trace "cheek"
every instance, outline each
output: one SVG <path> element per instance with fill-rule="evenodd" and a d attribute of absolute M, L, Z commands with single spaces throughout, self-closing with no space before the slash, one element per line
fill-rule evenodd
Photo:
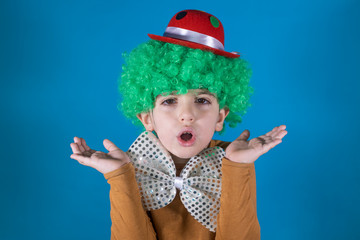
<path fill-rule="evenodd" d="M 155 125 L 160 125 L 161 121 L 165 118 L 164 117 L 160 115 L 162 114 L 157 113 L 159 112 L 154 111 L 152 117 L 154 126 Z"/>
<path fill-rule="evenodd" d="M 171 117 L 167 114 L 162 112 L 154 112 L 153 117 L 153 125 L 154 129 L 157 133 L 168 132 L 170 127 L 174 124 Z"/>
<path fill-rule="evenodd" d="M 207 121 L 204 122 L 206 123 L 204 123 L 208 129 L 211 129 L 215 131 L 220 131 L 218 130 L 220 126 L 222 126 L 221 122 L 220 124 L 219 121 L 219 115 L 217 114 L 213 114 L 207 117 Z"/>
<path fill-rule="evenodd" d="M 200 121 L 198 126 L 202 129 L 202 131 L 203 135 L 209 137 L 207 136 L 213 135 L 216 130 L 218 117 L 213 115 L 214 114 L 208 114 L 203 117 L 201 123 Z"/>

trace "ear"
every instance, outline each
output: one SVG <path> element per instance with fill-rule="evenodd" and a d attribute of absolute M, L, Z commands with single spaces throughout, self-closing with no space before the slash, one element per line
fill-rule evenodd
<path fill-rule="evenodd" d="M 217 131 L 221 131 L 223 128 L 224 121 L 229 112 L 229 109 L 227 108 L 221 108 L 219 112 L 219 116 L 218 120 L 216 124 L 215 130 Z"/>
<path fill-rule="evenodd" d="M 150 112 L 145 112 L 147 113 L 143 113 L 137 114 L 137 118 L 140 120 L 147 131 L 153 131 L 154 129 L 153 121 L 151 116 Z"/>

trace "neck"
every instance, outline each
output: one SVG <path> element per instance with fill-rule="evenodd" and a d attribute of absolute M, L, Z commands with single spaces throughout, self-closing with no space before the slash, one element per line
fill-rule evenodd
<path fill-rule="evenodd" d="M 181 171 L 185 166 L 190 159 L 191 158 L 182 158 L 178 157 L 170 152 L 169 152 L 173 160 L 176 167 L 176 175 L 179 176 Z M 210 146 L 210 142 L 207 146 L 208 149 Z"/>
<path fill-rule="evenodd" d="M 171 153 L 170 154 L 175 164 L 176 168 L 176 175 L 179 175 L 181 171 L 189 160 L 189 158 L 180 158 L 176 156 Z"/>

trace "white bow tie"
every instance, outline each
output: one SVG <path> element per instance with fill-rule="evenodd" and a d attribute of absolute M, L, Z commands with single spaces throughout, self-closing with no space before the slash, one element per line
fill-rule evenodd
<path fill-rule="evenodd" d="M 183 204 L 190 214 L 199 222 L 211 231 L 215 233 L 217 222 L 217 217 L 220 206 L 221 184 L 221 167 L 222 159 L 225 155 L 224 150 L 219 147 L 207 148 L 189 160 L 181 172 L 180 177 L 176 177 L 176 170 L 175 165 L 169 153 L 152 133 L 146 131 L 139 136 L 126 152 L 135 168 L 136 179 L 140 190 L 141 198 L 144 209 L 148 211 L 162 208 L 171 203 L 174 199 L 176 195 L 176 188 L 180 189 L 180 198 Z"/>

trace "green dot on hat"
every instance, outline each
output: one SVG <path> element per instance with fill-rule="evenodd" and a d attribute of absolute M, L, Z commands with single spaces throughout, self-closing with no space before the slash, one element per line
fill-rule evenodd
<path fill-rule="evenodd" d="M 213 26 L 213 27 L 218 28 L 220 24 L 218 20 L 213 16 L 211 16 L 210 19 L 210 21 Z"/>

